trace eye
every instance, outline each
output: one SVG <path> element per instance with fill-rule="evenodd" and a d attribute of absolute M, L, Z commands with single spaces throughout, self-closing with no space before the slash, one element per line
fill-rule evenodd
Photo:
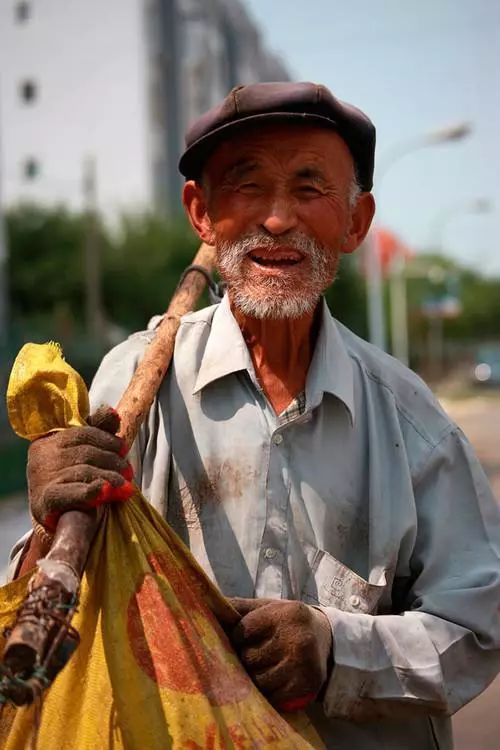
<path fill-rule="evenodd" d="M 262 192 L 262 185 L 254 181 L 245 181 L 247 182 L 240 183 L 237 187 L 238 192 L 244 195 L 256 195 Z"/>
<path fill-rule="evenodd" d="M 304 184 L 298 186 L 297 190 L 300 195 L 306 197 L 313 197 L 322 195 L 322 192 L 319 187 L 313 184 Z"/>
<path fill-rule="evenodd" d="M 256 189 L 260 186 L 255 182 L 249 182 L 244 182 L 239 185 L 239 189 Z"/>

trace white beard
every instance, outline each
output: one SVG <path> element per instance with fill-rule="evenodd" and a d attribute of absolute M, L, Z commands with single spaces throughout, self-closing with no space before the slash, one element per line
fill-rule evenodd
<path fill-rule="evenodd" d="M 323 291 L 332 283 L 338 267 L 339 253 L 324 248 L 305 234 L 295 231 L 275 238 L 266 233 L 258 232 L 233 242 L 219 241 L 217 245 L 218 265 L 220 273 L 227 285 L 232 302 L 244 315 L 260 319 L 296 319 L 313 312 Z M 283 247 L 283 244 L 300 252 L 304 257 L 302 263 L 307 267 L 301 268 L 298 276 L 296 267 L 284 268 L 280 276 L 261 276 L 245 272 L 243 266 L 248 254 L 254 250 L 265 248 L 271 251 Z"/>

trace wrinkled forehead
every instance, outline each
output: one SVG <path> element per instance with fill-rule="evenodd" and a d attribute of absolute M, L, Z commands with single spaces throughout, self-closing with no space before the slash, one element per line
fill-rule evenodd
<path fill-rule="evenodd" d="M 203 174 L 203 178 L 213 184 L 233 177 L 237 180 L 246 174 L 257 171 L 267 172 L 271 174 L 285 173 L 306 175 L 308 171 L 321 173 L 325 179 L 340 181 L 351 181 L 354 176 L 354 163 L 347 144 L 333 129 L 312 125 L 275 123 L 264 126 L 245 128 L 233 135 L 226 141 L 219 143 L 207 160 Z"/>

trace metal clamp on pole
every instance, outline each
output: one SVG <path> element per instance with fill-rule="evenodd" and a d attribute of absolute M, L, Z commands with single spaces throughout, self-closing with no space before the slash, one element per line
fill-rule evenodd
<path fill-rule="evenodd" d="M 213 304 L 220 303 L 225 293 L 225 286 L 224 282 L 217 283 L 213 278 L 213 276 L 209 273 L 205 267 L 195 264 L 190 264 L 183 272 L 179 281 L 178 287 L 181 285 L 188 274 L 193 271 L 197 271 L 203 275 L 207 283 L 208 290 L 210 301 Z"/>

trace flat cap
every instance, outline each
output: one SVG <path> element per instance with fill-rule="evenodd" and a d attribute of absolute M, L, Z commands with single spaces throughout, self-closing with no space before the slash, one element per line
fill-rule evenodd
<path fill-rule="evenodd" d="M 370 191 L 373 185 L 375 138 L 375 127 L 369 118 L 359 109 L 336 98 L 325 86 L 307 82 L 276 82 L 251 84 L 234 88 L 221 103 L 212 108 L 195 121 L 186 134 L 186 148 L 179 162 L 179 170 L 188 180 L 200 177 L 204 164 L 216 145 L 230 138 L 237 128 L 273 121 L 313 123 L 335 130 L 349 147 L 355 165 L 358 182 L 363 191 Z"/>

